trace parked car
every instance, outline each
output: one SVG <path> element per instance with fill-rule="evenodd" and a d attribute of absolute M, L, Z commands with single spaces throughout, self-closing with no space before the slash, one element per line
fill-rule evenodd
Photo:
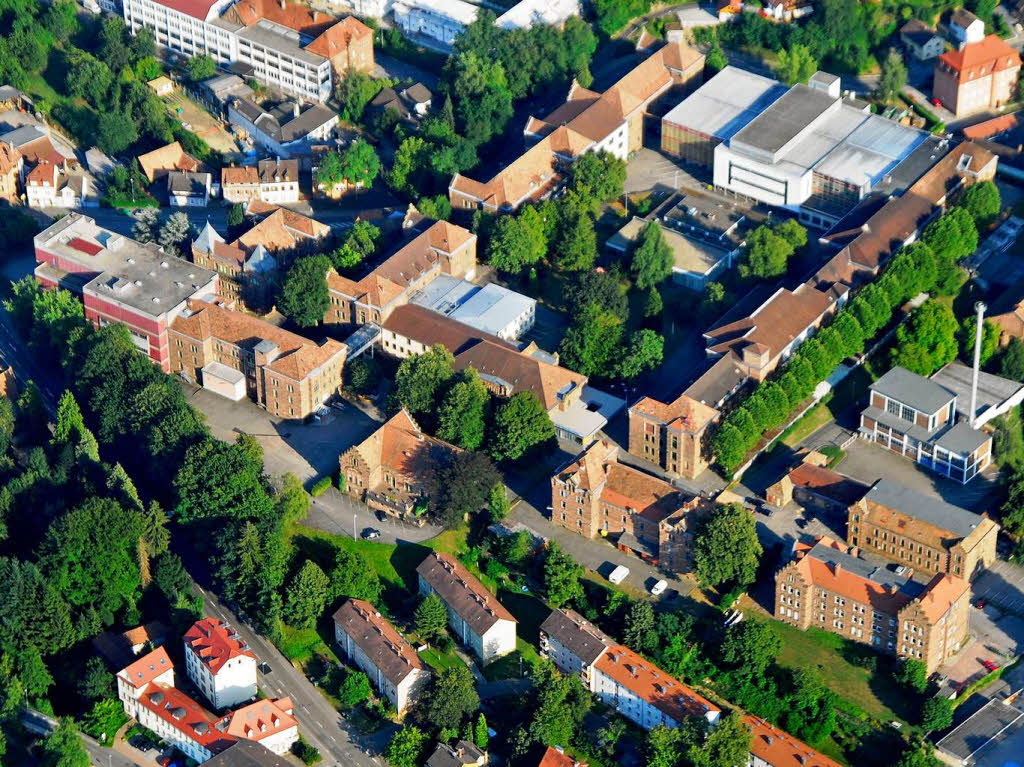
<path fill-rule="evenodd" d="M 665 592 L 668 584 L 665 580 L 659 580 L 650 588 L 650 593 L 655 596 L 659 596 Z"/>
<path fill-rule="evenodd" d="M 617 585 L 622 583 L 629 575 L 630 571 L 627 567 L 619 565 L 615 567 L 608 576 L 608 580 L 613 584 Z"/>
<path fill-rule="evenodd" d="M 979 609 L 983 609 L 986 605 L 987 603 L 985 599 L 983 598 L 979 598 L 975 604 L 975 607 Z"/>
<path fill-rule="evenodd" d="M 992 672 L 996 670 L 1000 667 L 1000 664 L 994 662 L 986 659 L 981 661 L 982 664 L 987 671 Z"/>
<path fill-rule="evenodd" d="M 365 540 L 372 540 L 377 539 L 381 537 L 380 531 L 374 528 L 367 528 L 362 531 L 361 537 Z"/>
<path fill-rule="evenodd" d="M 388 515 L 382 510 L 376 510 L 375 515 L 378 521 L 384 522 L 388 520 Z"/>
<path fill-rule="evenodd" d="M 268 675 L 272 673 L 272 667 L 266 662 L 264 661 L 259 663 L 259 671 L 265 675 Z"/>

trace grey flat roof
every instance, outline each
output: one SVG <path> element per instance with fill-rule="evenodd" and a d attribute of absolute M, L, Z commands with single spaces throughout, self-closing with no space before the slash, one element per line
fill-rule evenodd
<path fill-rule="evenodd" d="M 666 114 L 662 120 L 723 140 L 728 140 L 777 99 L 786 92 L 786 86 L 773 79 L 731 66 L 727 66 Z"/>
<path fill-rule="evenodd" d="M 985 444 L 991 437 L 983 432 L 972 428 L 967 422 L 960 422 L 940 435 L 934 442 L 935 445 L 955 454 L 966 456 Z"/>
<path fill-rule="evenodd" d="M 314 66 L 317 66 L 326 60 L 323 56 L 306 51 L 302 46 L 301 36 L 296 31 L 262 18 L 260 21 L 238 33 L 238 39 L 247 40 L 268 49 Z"/>
<path fill-rule="evenodd" d="M 965 762 L 982 749 L 987 750 L 974 762 L 979 765 L 1005 766 L 1013 763 L 1007 760 L 1011 757 L 1019 758 L 1024 751 L 1024 711 L 994 698 L 944 737 L 936 744 L 938 749 Z M 1001 740 L 997 743 L 991 743 L 997 736 Z"/>
<path fill-rule="evenodd" d="M 838 564 L 843 570 L 865 579 L 887 587 L 892 587 L 913 599 L 918 596 L 924 591 L 925 586 L 913 580 L 910 576 L 897 574 L 882 566 L 878 566 L 867 561 L 818 542 L 807 552 L 808 556 L 831 565 Z"/>
<path fill-rule="evenodd" d="M 493 283 L 481 286 L 447 275 L 440 275 L 410 297 L 411 302 L 446 316 L 483 332 L 496 335 L 524 313 L 530 312 L 536 305 L 535 300 Z"/>
<path fill-rule="evenodd" d="M 944 501 L 933 496 L 926 496 L 902 485 L 886 479 L 879 479 L 865 496 L 865 500 L 874 502 L 891 509 L 898 510 L 910 516 L 966 538 L 984 518 L 972 512 Z"/>
<path fill-rule="evenodd" d="M 957 412 L 969 417 L 972 382 L 972 368 L 959 362 L 953 361 L 932 375 L 931 379 L 945 388 L 958 395 Z M 975 415 L 979 414 L 989 407 L 997 407 L 1013 397 L 1023 388 L 1024 384 L 979 370 L 977 411 Z"/>
<path fill-rule="evenodd" d="M 825 92 L 811 88 L 806 85 L 800 84 L 794 86 L 733 136 L 733 140 L 762 151 L 774 154 L 783 148 L 804 129 L 834 104 L 837 100 Z"/>
<path fill-rule="evenodd" d="M 870 389 L 927 414 L 935 413 L 955 397 L 954 393 L 934 381 L 927 379 L 899 366 L 895 366 L 870 385 Z"/>

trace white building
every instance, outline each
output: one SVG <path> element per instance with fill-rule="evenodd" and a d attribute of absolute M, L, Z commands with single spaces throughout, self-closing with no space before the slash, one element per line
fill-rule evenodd
<path fill-rule="evenodd" d="M 70 173 L 66 165 L 60 165 L 47 161 L 42 161 L 26 176 L 25 185 L 28 206 L 36 209 L 55 208 L 74 208 L 84 206 L 89 189 L 88 177 L 81 173 Z"/>
<path fill-rule="evenodd" d="M 964 8 L 958 8 L 951 16 L 947 29 L 952 42 L 960 49 L 968 44 L 980 42 L 985 39 L 985 24 L 979 17 Z"/>
<path fill-rule="evenodd" d="M 430 678 L 430 674 L 414 649 L 374 606 L 362 600 L 349 599 L 334 613 L 335 640 L 348 659 L 366 673 L 374 687 L 390 701 L 400 716 L 414 702 Z"/>
<path fill-rule="evenodd" d="M 297 160 L 285 160 L 278 158 L 270 160 L 262 160 L 256 166 L 226 167 L 222 169 L 221 182 L 222 195 L 227 202 L 236 203 L 246 203 L 255 199 L 270 204 L 294 203 L 299 201 L 299 168 Z"/>
<path fill-rule="evenodd" d="M 442 34 L 458 27 L 451 39 L 476 18 L 476 7 L 460 0 L 350 0 L 348 4 L 357 15 L 379 19 L 394 11 L 397 20 L 400 15 L 418 11 L 419 17 L 425 20 L 440 16 L 436 23 Z M 539 24 L 561 26 L 569 18 L 580 14 L 580 0 L 522 0 L 497 17 L 495 25 L 504 29 L 529 28 Z"/>
<path fill-rule="evenodd" d="M 168 200 L 170 205 L 176 207 L 207 207 L 211 195 L 212 177 L 210 173 L 204 172 L 182 171 L 171 171 L 166 175 Z"/>
<path fill-rule="evenodd" d="M 554 610 L 540 627 L 540 646 L 542 655 L 549 658 L 562 672 L 579 675 L 583 685 L 603 702 L 646 730 L 661 725 L 677 728 L 687 716 L 703 716 L 710 725 L 716 725 L 722 710 L 650 662 L 623 645 L 616 643 L 572 610 Z"/>
<path fill-rule="evenodd" d="M 411 296 L 411 302 L 488 334 L 510 341 L 517 340 L 534 326 L 536 315 L 536 300 L 493 283 L 482 286 L 447 275 L 438 275 L 435 279 Z"/>
<path fill-rule="evenodd" d="M 337 113 L 320 104 L 313 104 L 304 109 L 299 103 L 286 102 L 268 110 L 247 99 L 235 99 L 228 105 L 228 120 L 232 125 L 248 134 L 254 143 L 276 157 L 289 159 L 309 156 L 314 143 L 330 138 L 340 119 Z"/>
<path fill-rule="evenodd" d="M 562 26 L 569 17 L 580 15 L 580 0 L 522 0 L 496 19 L 496 26 L 507 29 L 529 28 L 539 24 L 555 26 Z"/>
<path fill-rule="evenodd" d="M 439 552 L 432 552 L 417 568 L 420 593 L 424 595 L 436 594 L 446 606 L 449 619 L 449 626 L 463 644 L 471 649 L 485 664 L 515 650 L 516 644 L 516 620 L 480 582 L 468 572 L 464 566 L 453 557 Z"/>
<path fill-rule="evenodd" d="M 451 46 L 464 29 L 475 20 L 478 10 L 476 6 L 462 0 L 396 0 L 392 7 L 395 22 L 405 35 L 419 34 L 432 39 L 446 46 Z"/>
<path fill-rule="evenodd" d="M 257 659 L 237 633 L 226 624 L 213 618 L 207 617 L 194 623 L 184 637 L 184 652 L 188 677 L 216 709 L 228 708 L 255 698 L 257 691 Z"/>

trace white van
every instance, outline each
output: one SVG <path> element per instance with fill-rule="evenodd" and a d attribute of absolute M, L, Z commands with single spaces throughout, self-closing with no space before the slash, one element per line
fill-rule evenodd
<path fill-rule="evenodd" d="M 611 583 L 616 585 L 620 584 L 628 577 L 630 570 L 624 566 L 616 566 L 610 574 L 609 573 L 608 579 Z"/>

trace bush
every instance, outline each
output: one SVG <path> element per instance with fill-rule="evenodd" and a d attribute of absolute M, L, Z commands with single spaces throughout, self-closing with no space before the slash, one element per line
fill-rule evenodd
<path fill-rule="evenodd" d="M 317 480 L 311 487 L 310 494 L 314 497 L 318 497 L 324 494 L 333 484 L 333 475 L 327 475 Z"/>
<path fill-rule="evenodd" d="M 319 763 L 322 759 L 320 752 L 301 737 L 292 745 L 291 749 L 292 753 L 300 759 L 305 764 L 310 766 Z"/>

